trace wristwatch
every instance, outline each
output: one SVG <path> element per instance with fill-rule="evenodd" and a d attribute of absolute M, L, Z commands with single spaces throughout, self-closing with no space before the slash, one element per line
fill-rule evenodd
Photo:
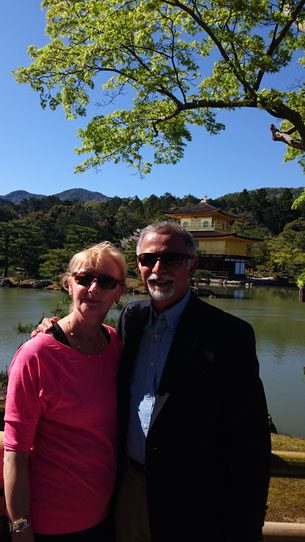
<path fill-rule="evenodd" d="M 29 518 L 24 518 L 11 522 L 9 522 L 9 532 L 12 533 L 18 533 L 23 531 L 31 525 Z"/>

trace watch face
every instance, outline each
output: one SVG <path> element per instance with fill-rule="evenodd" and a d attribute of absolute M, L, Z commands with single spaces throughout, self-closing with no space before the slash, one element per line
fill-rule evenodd
<path fill-rule="evenodd" d="M 16 533 L 20 532 L 24 530 L 28 527 L 30 526 L 30 524 L 27 518 L 26 518 L 12 522 L 9 523 L 9 531 L 12 533 Z"/>

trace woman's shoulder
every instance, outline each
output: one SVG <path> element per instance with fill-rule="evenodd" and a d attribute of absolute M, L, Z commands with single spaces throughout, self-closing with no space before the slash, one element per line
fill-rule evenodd
<path fill-rule="evenodd" d="M 18 375 L 27 373 L 32 374 L 36 373 L 38 374 L 42 359 L 46 358 L 46 347 L 52 340 L 50 337 L 40 332 L 36 337 L 29 340 L 22 345 L 16 352 L 10 365 L 9 373 L 10 379 L 18 377 Z"/>
<path fill-rule="evenodd" d="M 40 354 L 41 351 L 45 349 L 47 345 L 51 345 L 56 342 L 49 334 L 39 333 L 36 337 L 32 338 L 19 347 L 14 357 L 14 360 L 19 359 L 28 359 L 32 357 L 35 357 Z"/>

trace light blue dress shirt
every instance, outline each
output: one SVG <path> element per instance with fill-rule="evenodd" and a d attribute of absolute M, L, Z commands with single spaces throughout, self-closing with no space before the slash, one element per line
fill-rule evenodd
<path fill-rule="evenodd" d="M 175 305 L 159 315 L 154 310 L 152 304 L 150 307 L 150 316 L 147 323 L 144 327 L 135 363 L 131 383 L 130 413 L 127 440 L 127 455 L 140 463 L 145 464 L 145 445 L 151 417 L 155 402 L 155 397 L 158 389 L 165 364 L 179 320 L 191 294 L 189 289 L 185 296 Z"/>

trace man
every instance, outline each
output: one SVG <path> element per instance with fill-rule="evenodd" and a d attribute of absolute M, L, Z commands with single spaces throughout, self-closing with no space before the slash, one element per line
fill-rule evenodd
<path fill-rule="evenodd" d="M 117 506 L 118 542 L 169 542 L 183 539 L 187 541 L 226 542 L 240 541 L 249 542 L 260 540 L 268 489 L 270 448 L 270 439 L 264 391 L 258 373 L 254 333 L 249 324 L 198 299 L 189 289 L 188 282 L 197 266 L 196 247 L 192 236 L 175 223 L 165 222 L 149 226 L 142 231 L 137 247 L 138 267 L 152 301 L 129 303 L 122 312 L 118 328 L 125 347 L 119 377 L 119 413 L 124 450 L 127 458 L 123 463 Z"/>
<path fill-rule="evenodd" d="M 148 226 L 142 231 L 137 246 L 138 267 L 151 300 L 129 303 L 122 312 L 118 327 L 124 346 L 118 384 L 119 414 L 122 442 L 121 473 L 119 479 L 116 512 L 117 542 L 171 542 L 183 539 L 188 542 L 255 542 L 261 539 L 269 481 L 270 437 L 264 392 L 258 373 L 254 332 L 249 324 L 198 299 L 189 289 L 188 281 L 192 277 L 197 264 L 195 243 L 191 234 L 173 222 L 162 222 Z"/>

